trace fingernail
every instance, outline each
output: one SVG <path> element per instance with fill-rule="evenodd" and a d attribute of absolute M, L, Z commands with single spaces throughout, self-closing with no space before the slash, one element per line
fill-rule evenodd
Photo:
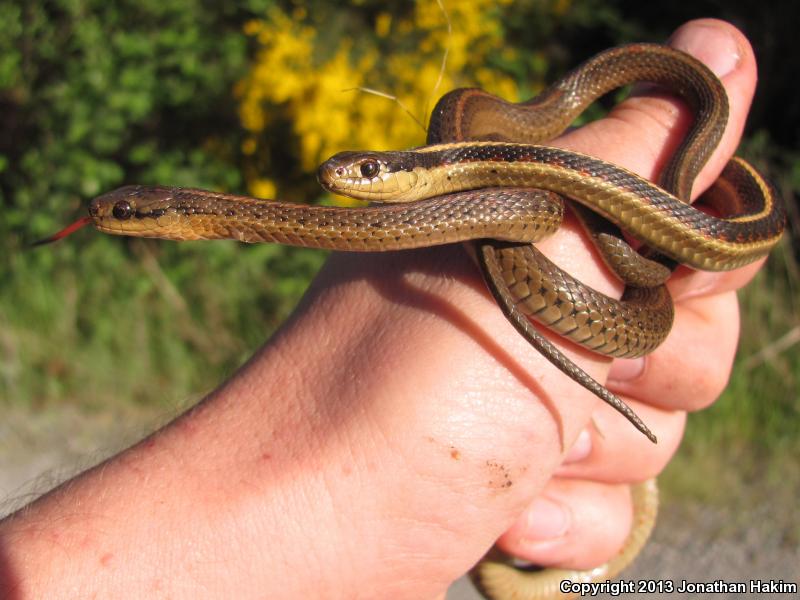
<path fill-rule="evenodd" d="M 612 364 L 608 377 L 609 380 L 628 381 L 638 378 L 644 371 L 645 365 L 645 357 L 633 359 L 615 359 Z"/>
<path fill-rule="evenodd" d="M 570 515 L 564 506 L 548 498 L 538 496 L 528 508 L 527 523 L 527 531 L 522 543 L 548 540 L 563 536 L 568 530 L 570 523 Z"/>
<path fill-rule="evenodd" d="M 567 453 L 564 459 L 564 463 L 571 463 L 583 460 L 590 455 L 592 448 L 592 442 L 591 435 L 588 429 L 583 429 L 572 446 Z"/>
<path fill-rule="evenodd" d="M 682 50 L 696 57 L 709 67 L 718 77 L 722 77 L 735 69 L 741 58 L 741 54 L 737 41 L 730 31 L 726 28 L 697 24 L 692 24 L 679 28 L 668 42 L 672 47 Z"/>

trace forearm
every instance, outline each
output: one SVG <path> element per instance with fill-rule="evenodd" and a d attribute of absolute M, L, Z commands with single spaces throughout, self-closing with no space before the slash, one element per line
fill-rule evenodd
<path fill-rule="evenodd" d="M 362 259 L 371 267 L 351 269 L 349 257 L 337 257 L 291 321 L 236 377 L 183 417 L 120 456 L 79 477 L 2 525 L 8 580 L 22 598 L 59 595 L 118 597 L 134 592 L 174 597 L 205 591 L 209 597 L 317 597 L 337 589 L 343 598 L 368 591 L 368 597 L 423 597 L 443 588 L 468 567 L 481 543 L 486 547 L 502 528 L 497 506 L 488 509 L 482 498 L 501 494 L 521 507 L 535 485 L 542 485 L 559 460 L 558 432 L 546 407 L 532 401 L 522 382 L 505 383 L 503 359 L 488 370 L 470 357 L 491 337 L 469 314 L 491 302 L 459 249 L 440 251 L 462 262 L 455 275 L 468 278 L 468 283 L 451 281 L 442 290 L 426 291 L 428 281 L 403 281 L 402 264 L 396 278 L 375 277 L 389 256 Z M 381 286 L 406 286 L 394 302 L 385 300 Z M 339 282 L 342 267 L 367 279 Z M 467 539 L 470 531 L 483 529 L 485 539 Z M 461 314 L 449 301 L 473 304 Z M 451 318 L 442 319 L 439 310 L 452 311 Z"/>

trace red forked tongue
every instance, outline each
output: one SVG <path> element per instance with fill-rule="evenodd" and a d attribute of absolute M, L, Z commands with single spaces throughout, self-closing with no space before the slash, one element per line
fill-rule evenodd
<path fill-rule="evenodd" d="M 92 218 L 90 216 L 86 216 L 69 225 L 60 231 L 48 237 L 32 243 L 31 246 L 38 246 L 48 244 L 59 240 L 69 235 L 78 229 L 92 222 Z"/>

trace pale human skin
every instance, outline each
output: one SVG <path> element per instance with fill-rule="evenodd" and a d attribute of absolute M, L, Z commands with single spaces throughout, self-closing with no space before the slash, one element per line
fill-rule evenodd
<path fill-rule="evenodd" d="M 160 432 L 55 490 L 0 524 L 1 598 L 437 598 L 499 538 L 504 549 L 537 563 L 586 568 L 608 560 L 620 547 L 631 525 L 628 484 L 659 474 L 680 442 L 687 412 L 709 406 L 727 383 L 738 336 L 737 289 L 749 281 L 757 265 L 720 275 L 680 270 L 669 284 L 676 300 L 676 321 L 668 341 L 646 360 L 609 362 L 553 337 L 554 342 L 587 371 L 624 397 L 660 438 L 657 446 L 647 441 L 627 421 L 552 367 L 517 334 L 488 295 L 476 268 L 460 246 L 380 255 L 333 255 L 290 320 L 230 381 Z M 563 136 L 555 144 L 596 155 L 654 179 L 685 129 L 689 114 L 676 99 L 647 90 L 617 107 L 609 117 Z M 752 50 L 742 34 L 725 23 L 705 19 L 683 26 L 671 40 L 720 72 L 730 98 L 732 116 L 723 142 L 695 186 L 696 194 L 711 183 L 736 148 L 755 86 L 756 72 Z M 621 286 L 603 269 L 572 222 L 541 247 L 556 262 L 598 290 L 619 295 Z"/>

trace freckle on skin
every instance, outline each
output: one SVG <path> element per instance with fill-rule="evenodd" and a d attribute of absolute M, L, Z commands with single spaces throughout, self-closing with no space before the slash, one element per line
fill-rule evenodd
<path fill-rule="evenodd" d="M 113 559 L 113 554 L 111 553 L 105 553 L 100 559 L 100 564 L 103 566 L 107 566 L 110 564 L 112 557 Z"/>
<path fill-rule="evenodd" d="M 265 461 L 271 460 L 272 456 L 270 453 L 266 453 L 266 452 L 261 455 L 261 459 Z"/>

